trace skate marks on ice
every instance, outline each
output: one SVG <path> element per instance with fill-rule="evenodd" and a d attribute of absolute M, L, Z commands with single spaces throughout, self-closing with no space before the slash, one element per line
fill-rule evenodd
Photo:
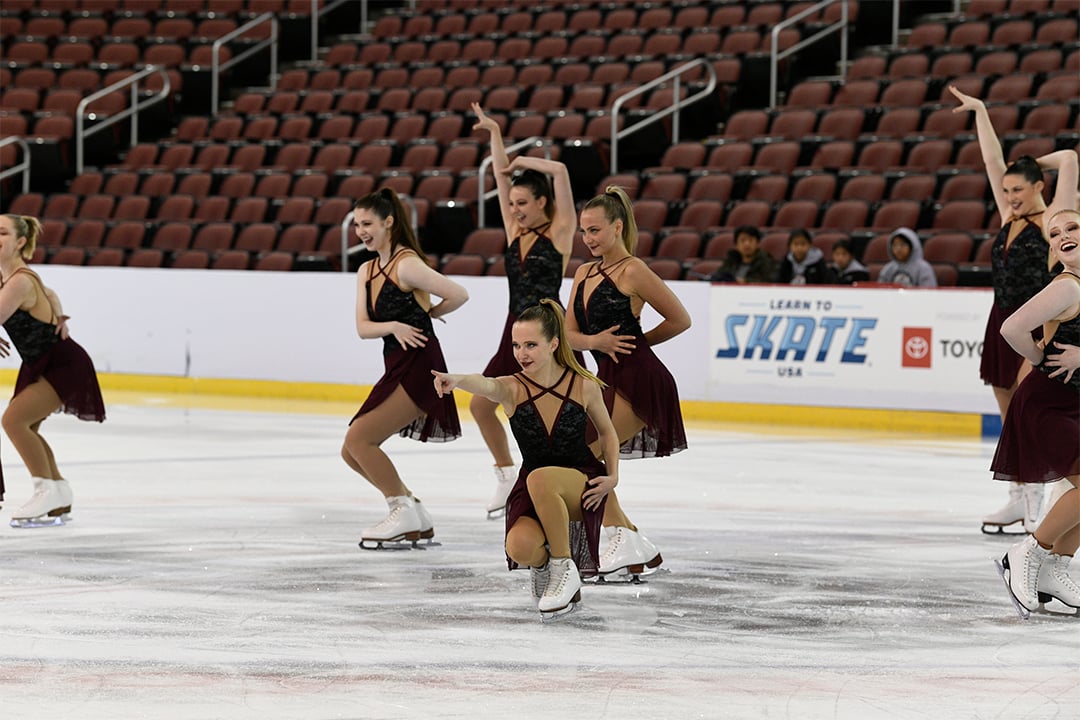
<path fill-rule="evenodd" d="M 452 447 L 434 449 L 397 441 L 388 451 L 432 513 L 441 547 L 422 552 L 361 552 L 355 543 L 360 529 L 385 512 L 381 499 L 349 477 L 337 456 L 346 420 L 190 411 L 183 415 L 115 408 L 116 434 L 89 435 L 57 418 L 53 436 L 80 499 L 78 523 L 30 532 L 0 528 L 0 595 L 6 611 L 0 634 L 0 709 L 36 717 L 289 718 L 550 717 L 552 706 L 571 706 L 583 717 L 715 717 L 719 706 L 733 717 L 831 718 L 1072 717 L 1080 704 L 1074 669 L 1059 662 L 1077 649 L 1070 622 L 1035 615 L 1026 624 L 1013 614 L 986 562 L 1003 544 L 973 533 L 971 511 L 995 500 L 999 490 L 983 471 L 993 448 L 977 443 L 847 441 L 693 432 L 690 451 L 668 460 L 624 464 L 620 486 L 624 505 L 664 553 L 664 570 L 641 583 L 586 584 L 574 613 L 544 624 L 530 600 L 528 571 L 506 572 L 502 551 L 502 523 L 484 520 L 489 463 L 474 427 Z M 29 483 L 9 464 L 9 501 L 18 501 Z"/>

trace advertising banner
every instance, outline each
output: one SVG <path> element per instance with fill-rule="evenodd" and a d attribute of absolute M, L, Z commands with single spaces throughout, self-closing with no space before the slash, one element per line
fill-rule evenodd
<path fill-rule="evenodd" d="M 992 392 L 978 377 L 985 323 L 993 299 L 990 289 L 921 289 L 714 285 L 711 300 L 709 399 L 714 401 L 990 413 L 997 411 Z"/>

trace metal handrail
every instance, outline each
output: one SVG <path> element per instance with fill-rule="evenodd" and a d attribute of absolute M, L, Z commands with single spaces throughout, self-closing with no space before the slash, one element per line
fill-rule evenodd
<path fill-rule="evenodd" d="M 770 108 L 776 107 L 779 61 L 815 42 L 826 35 L 839 31 L 841 44 L 841 77 L 845 77 L 848 59 L 848 0 L 823 0 L 818 3 L 775 25 L 771 32 L 770 55 Z M 799 22 L 805 17 L 821 10 L 837 2 L 841 2 L 841 19 L 808 37 L 783 51 L 778 52 L 778 38 L 781 31 Z"/>
<path fill-rule="evenodd" d="M 901 0 L 893 0 L 892 25 L 892 44 L 895 48 L 899 43 L 899 29 L 900 7 Z M 953 14 L 959 15 L 961 8 L 961 0 L 953 0 Z"/>
<path fill-rule="evenodd" d="M 498 195 L 498 188 L 485 192 L 484 187 L 484 179 L 488 169 L 493 163 L 493 156 L 489 154 L 481 162 L 479 169 L 477 224 L 480 229 L 486 227 L 486 201 L 490 198 Z M 538 136 L 533 136 L 517 142 L 505 148 L 507 154 L 529 147 L 540 147 L 544 149 L 546 159 L 551 159 L 550 139 Z"/>
<path fill-rule="evenodd" d="M 83 98 L 76 107 L 75 114 L 76 128 L 75 132 L 76 174 L 80 174 L 84 171 L 85 141 L 86 137 L 91 136 L 130 116 L 131 121 L 130 143 L 133 147 L 137 143 L 138 129 L 138 112 L 165 100 L 171 91 L 171 83 L 165 68 L 157 65 L 149 65 L 138 72 L 91 94 Z M 126 86 L 131 86 L 131 105 L 115 115 L 103 119 L 93 127 L 86 129 L 85 124 L 88 114 L 85 110 L 92 102 Z M 139 97 L 139 81 L 156 73 L 163 77 L 163 86 L 161 90 L 141 103 Z"/>
<path fill-rule="evenodd" d="M 270 88 L 276 88 L 277 80 L 278 18 L 272 13 L 264 13 L 214 41 L 212 47 L 211 72 L 211 114 L 216 117 L 219 111 L 220 77 L 221 72 L 228 69 L 258 51 L 269 46 L 271 55 L 270 72 Z M 256 44 L 224 63 L 220 62 L 220 51 L 226 42 L 246 33 L 267 20 L 271 22 L 271 30 L 270 37 Z"/>
<path fill-rule="evenodd" d="M 342 259 L 341 266 L 341 271 L 346 273 L 349 272 L 349 268 L 348 257 L 364 250 L 362 243 L 353 247 L 349 247 L 349 226 L 353 219 L 353 211 L 349 211 L 344 218 L 341 224 L 342 249 L 341 254 Z M 410 218 L 411 226 L 414 230 L 418 229 L 418 213 L 415 202 L 411 196 L 406 194 L 399 194 L 398 197 L 410 212 Z"/>
<path fill-rule="evenodd" d="M 611 143 L 610 174 L 618 174 L 618 140 L 627 136 L 670 115 L 675 114 L 672 125 L 672 143 L 679 143 L 679 122 L 681 109 L 712 93 L 717 85 L 717 77 L 714 67 L 703 59 L 697 58 L 681 65 L 649 82 L 622 95 L 614 101 L 611 111 Z M 674 99 L 671 106 L 656 112 L 628 127 L 618 130 L 619 111 L 625 102 L 667 82 L 673 80 Z M 704 67 L 708 73 L 709 81 L 704 89 L 684 99 L 680 98 L 680 76 L 686 72 L 699 66 Z"/>
<path fill-rule="evenodd" d="M 29 145 L 25 139 L 17 136 L 8 136 L 0 140 L 0 148 L 12 144 L 17 145 L 22 149 L 23 155 L 23 161 L 7 169 L 0 171 L 0 181 L 12 176 L 18 173 L 22 172 L 22 193 L 25 194 L 29 192 L 31 167 L 30 160 L 30 150 Z"/>

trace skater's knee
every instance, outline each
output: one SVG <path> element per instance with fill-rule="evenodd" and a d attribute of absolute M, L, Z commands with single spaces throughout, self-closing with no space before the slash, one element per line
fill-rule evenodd
<path fill-rule="evenodd" d="M 526 486 L 531 497 L 535 497 L 539 495 L 549 494 L 555 491 L 553 474 L 546 468 L 539 468 L 529 473 L 526 479 Z"/>
<path fill-rule="evenodd" d="M 491 417 L 495 415 L 497 405 L 484 397 L 477 395 L 473 395 L 470 401 L 469 406 L 470 412 L 474 419 L 478 417 L 483 418 Z"/>
<path fill-rule="evenodd" d="M 510 559 L 522 566 L 542 566 L 546 560 L 545 539 L 537 524 L 536 528 L 516 526 L 507 534 L 505 544 L 505 552 Z"/>

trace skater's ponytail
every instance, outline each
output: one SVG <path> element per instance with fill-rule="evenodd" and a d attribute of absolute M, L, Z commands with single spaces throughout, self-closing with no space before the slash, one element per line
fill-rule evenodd
<path fill-rule="evenodd" d="M 357 200 L 353 210 L 368 210 L 373 212 L 379 217 L 384 220 L 389 217 L 393 217 L 394 221 L 391 227 L 391 255 L 401 244 L 412 250 L 423 260 L 427 261 L 426 255 L 422 250 L 409 220 L 409 216 L 396 192 L 391 188 L 384 187 Z"/>
<path fill-rule="evenodd" d="M 517 323 L 533 321 L 540 323 L 543 336 L 548 340 L 557 338 L 559 342 L 555 352 L 555 360 L 559 365 L 569 368 L 578 375 L 594 381 L 604 387 L 605 385 L 598 377 L 580 364 L 574 355 L 566 335 L 564 316 L 561 306 L 555 301 L 549 298 L 544 298 L 538 305 L 532 306 L 523 311 L 516 319 Z"/>
<path fill-rule="evenodd" d="M 30 260 L 33 256 L 36 246 L 37 240 L 41 233 L 42 227 L 39 220 L 31 216 L 9 214 L 5 216 L 11 220 L 15 234 L 16 239 L 20 237 L 26 238 L 26 242 L 20 251 L 21 256 L 26 260 Z"/>
<path fill-rule="evenodd" d="M 632 203 L 628 195 L 621 187 L 611 185 L 606 187 L 605 192 L 588 201 L 583 209 L 602 208 L 608 222 L 612 224 L 621 220 L 623 224 L 621 236 L 624 245 L 630 254 L 634 254 L 638 238 L 638 230 L 634 216 Z"/>

